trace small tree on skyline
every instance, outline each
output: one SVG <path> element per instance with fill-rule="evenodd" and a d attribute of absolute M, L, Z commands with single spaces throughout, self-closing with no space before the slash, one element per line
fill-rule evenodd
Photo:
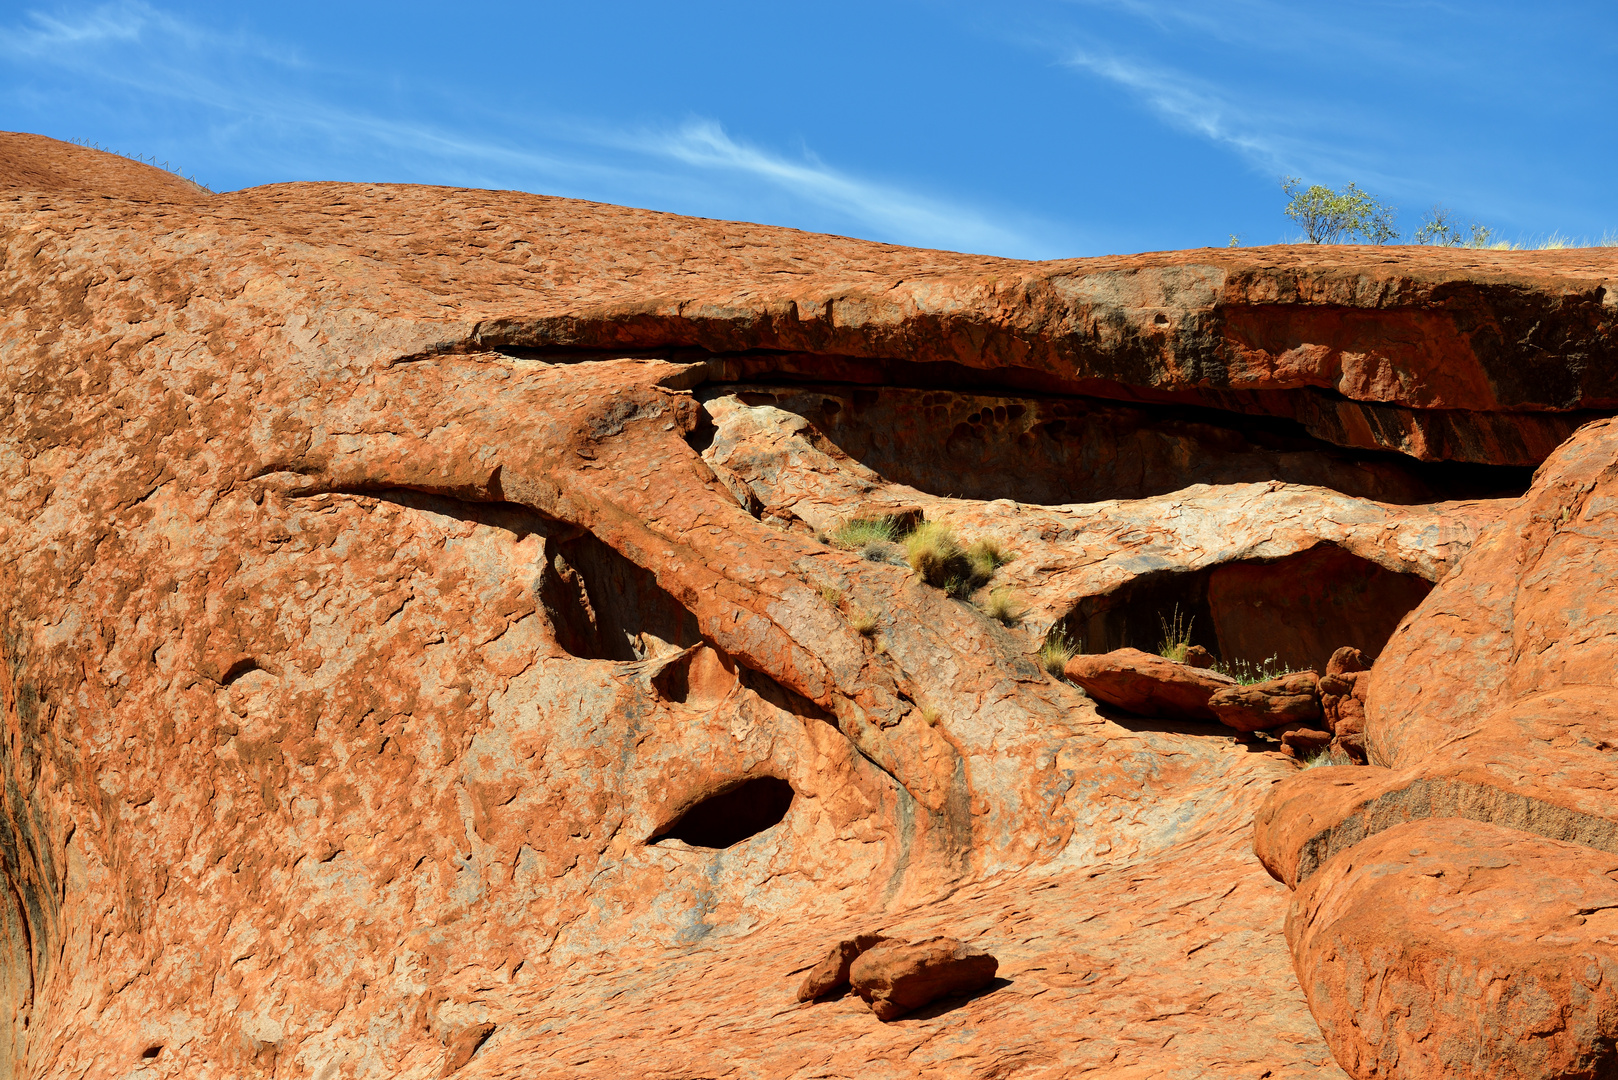
<path fill-rule="evenodd" d="M 1497 244 L 1494 230 L 1475 222 L 1470 225 L 1469 232 L 1464 232 L 1452 210 L 1436 205 L 1426 215 L 1423 225 L 1416 230 L 1412 237 L 1412 243 L 1423 245 L 1476 248 L 1487 248 Z"/>
<path fill-rule="evenodd" d="M 1397 209 L 1383 203 L 1350 181 L 1340 192 L 1318 184 L 1303 188 L 1301 178 L 1283 177 L 1280 184 L 1290 200 L 1285 214 L 1302 228 L 1310 244 L 1341 243 L 1356 235 L 1371 244 L 1384 244 L 1397 239 L 1400 235 L 1393 225 Z"/>

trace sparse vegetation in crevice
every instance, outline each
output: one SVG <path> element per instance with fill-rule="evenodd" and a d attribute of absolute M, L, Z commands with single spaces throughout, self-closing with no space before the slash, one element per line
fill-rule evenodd
<path fill-rule="evenodd" d="M 990 591 L 983 605 L 985 614 L 1006 626 L 1012 626 L 1019 622 L 1026 612 L 1015 593 L 1009 587 L 1002 587 Z"/>
<path fill-rule="evenodd" d="M 830 583 L 821 583 L 818 587 L 818 591 L 823 600 L 830 606 L 836 609 L 840 609 L 844 595 L 843 591 Z"/>
<path fill-rule="evenodd" d="M 1161 630 L 1161 637 L 1157 651 L 1160 656 L 1178 663 L 1185 663 L 1193 646 L 1191 638 L 1195 617 L 1186 617 L 1177 604 L 1167 616 L 1159 612 L 1158 619 Z M 1293 674 L 1298 670 L 1281 663 L 1277 655 L 1272 655 L 1256 663 L 1244 660 L 1216 661 L 1211 668 L 1214 672 L 1230 677 L 1242 685 L 1251 685 Z"/>
<path fill-rule="evenodd" d="M 970 573 L 971 567 L 952 529 L 942 522 L 925 522 L 903 539 L 908 563 L 925 582 L 936 587 L 946 588 L 961 581 Z"/>
<path fill-rule="evenodd" d="M 910 527 L 916 516 L 867 516 L 848 519 L 819 537 L 822 542 L 846 551 L 858 551 L 867 561 L 906 564 L 926 583 L 945 592 L 952 598 L 963 601 L 988 584 L 997 570 L 1015 558 L 997 540 L 982 537 L 964 545 L 951 526 L 943 522 L 923 521 Z M 1024 612 L 1013 591 L 1003 588 L 991 591 L 981 604 L 984 613 L 1010 627 L 1020 620 Z M 878 621 L 875 613 L 852 607 L 847 613 L 851 626 L 868 637 L 876 633 Z M 820 585 L 821 596 L 834 607 L 841 608 L 844 594 L 828 585 Z"/>
<path fill-rule="evenodd" d="M 974 576 L 985 582 L 991 578 L 995 571 L 1012 560 L 1014 556 L 1002 548 L 999 543 L 991 538 L 981 538 L 969 545 L 965 552 Z"/>
<path fill-rule="evenodd" d="M 1345 754 L 1332 747 L 1328 747 L 1302 760 L 1300 764 L 1300 769 L 1310 769 L 1320 767 L 1350 765 L 1357 764 Z"/>
<path fill-rule="evenodd" d="M 1255 664 L 1245 660 L 1221 661 L 1214 664 L 1212 670 L 1236 680 L 1240 685 L 1251 685 L 1272 680 L 1294 673 L 1298 670 L 1281 663 L 1276 655 L 1273 655 Z"/>
<path fill-rule="evenodd" d="M 953 598 L 964 600 L 990 580 L 997 569 L 1013 557 L 992 540 L 980 538 L 964 548 L 951 526 L 941 522 L 924 522 L 903 538 L 907 562 L 924 581 L 943 590 Z"/>
<path fill-rule="evenodd" d="M 1177 604 L 1169 616 L 1158 615 L 1162 636 L 1158 649 L 1159 655 L 1174 662 L 1185 663 L 1191 644 L 1191 633 L 1194 623 L 1194 617 L 1185 617 Z"/>
<path fill-rule="evenodd" d="M 876 614 L 862 607 L 855 605 L 851 605 L 847 614 L 848 624 L 857 632 L 863 636 L 869 637 L 875 635 L 879 627 L 879 621 Z"/>
<path fill-rule="evenodd" d="M 833 546 L 847 550 L 865 550 L 875 545 L 893 544 L 901 536 L 898 522 L 889 516 L 869 518 L 857 518 L 845 521 L 827 535 L 826 540 Z"/>
<path fill-rule="evenodd" d="M 1063 679 L 1066 665 L 1082 649 L 1082 643 L 1069 639 L 1064 630 L 1054 630 L 1047 635 L 1039 653 L 1040 663 L 1049 673 L 1059 679 Z"/>

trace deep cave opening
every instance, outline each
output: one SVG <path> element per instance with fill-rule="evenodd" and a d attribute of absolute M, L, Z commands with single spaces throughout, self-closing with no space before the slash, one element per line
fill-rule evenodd
<path fill-rule="evenodd" d="M 1397 504 L 1521 495 L 1531 480 L 1532 468 L 1455 462 L 1423 462 L 1394 453 L 1346 449 L 1311 437 L 1294 421 L 1181 405 L 1140 405 L 1068 395 L 1021 395 L 984 391 L 802 382 L 707 383 L 697 391 L 703 401 L 730 394 L 749 406 L 768 405 L 802 417 L 841 451 L 887 479 L 936 495 L 1050 505 L 1152 497 L 1197 484 L 1232 484 L 1273 481 L 1319 486 L 1351 495 Z M 709 429 L 693 434 L 705 444 L 714 437 Z"/>
<path fill-rule="evenodd" d="M 787 781 L 773 776 L 752 778 L 709 795 L 683 812 L 677 820 L 647 842 L 654 843 L 671 838 L 680 840 L 693 847 L 716 849 L 729 848 L 771 828 L 783 820 L 795 799 L 795 791 Z"/>
<path fill-rule="evenodd" d="M 1162 623 L 1177 616 L 1190 627 L 1190 642 L 1204 647 L 1224 662 L 1256 666 L 1271 658 L 1288 668 L 1321 670 L 1333 651 L 1346 644 L 1377 656 L 1400 621 L 1434 586 L 1421 576 L 1389 570 L 1331 543 L 1321 543 L 1300 553 L 1269 561 L 1237 561 L 1195 571 L 1163 571 L 1146 574 L 1109 593 L 1085 598 L 1056 626 L 1090 654 L 1129 646 L 1155 653 L 1163 636 Z"/>

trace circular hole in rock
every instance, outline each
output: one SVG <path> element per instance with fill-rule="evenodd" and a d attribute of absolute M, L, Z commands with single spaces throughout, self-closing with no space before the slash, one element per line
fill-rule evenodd
<path fill-rule="evenodd" d="M 796 795 L 788 781 L 774 777 L 758 777 L 710 795 L 688 809 L 670 826 L 652 839 L 651 844 L 666 839 L 678 839 L 693 847 L 719 849 L 731 847 L 776 825 L 785 817 Z"/>

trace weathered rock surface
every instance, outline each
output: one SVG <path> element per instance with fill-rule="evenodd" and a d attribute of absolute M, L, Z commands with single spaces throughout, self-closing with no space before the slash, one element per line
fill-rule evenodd
<path fill-rule="evenodd" d="M 1207 700 L 1207 707 L 1221 723 L 1238 731 L 1251 732 L 1286 726 L 1309 725 L 1322 719 L 1318 673 L 1306 670 L 1247 685 L 1225 687 L 1214 692 Z"/>
<path fill-rule="evenodd" d="M 1388 633 L 1512 508 L 1525 476 L 1588 410 L 1614 408 L 1610 254 L 1278 249 L 1022 264 L 516 194 L 373 185 L 293 184 L 209 197 L 156 169 L 31 137 L 0 135 L 0 649 L 0 861 L 0 1071 L 30 1077 L 387 1077 L 1147 1075 L 1339 1076 L 1278 933 L 1288 896 L 1247 850 L 1254 807 L 1295 764 L 1201 724 L 1113 721 L 1035 661 L 1046 635 L 1069 630 L 1093 653 L 1133 642 L 1178 604 L 1210 653 L 1258 662 L 1257 648 L 1382 650 Z M 798 1008 L 787 972 L 870 926 L 911 941 L 947 933 L 993 952 L 1005 984 L 938 1014 L 878 1026 L 856 996 Z M 891 564 L 815 540 L 848 516 L 907 506 L 1016 554 L 986 588 L 1014 590 L 1028 614 L 1009 628 Z M 934 441 L 996 484 L 1013 449 L 1029 455 L 1027 501 L 953 488 L 852 423 L 829 438 L 794 379 L 879 419 L 936 389 Z M 1583 739 L 1589 700 L 1558 684 L 1556 699 L 1502 701 L 1493 748 Z M 1340 800 L 1344 822 L 1391 814 L 1357 771 Z M 1124 453 L 1084 480 L 1104 445 L 1089 428 L 1133 438 L 1143 472 Z M 1334 823 L 1321 816 L 1299 846 L 1330 858 Z"/>
<path fill-rule="evenodd" d="M 1196 668 L 1135 649 L 1122 649 L 1100 655 L 1078 655 L 1067 661 L 1064 673 L 1066 677 L 1086 690 L 1092 697 L 1143 716 L 1190 720 L 1213 719 L 1215 715 L 1209 704 L 1211 695 L 1237 687 L 1234 679 L 1213 671 Z"/>
<path fill-rule="evenodd" d="M 1372 653 L 1509 501 L 1474 500 L 1400 507 L 1345 496 L 1335 491 L 1269 482 L 1214 487 L 1196 482 L 1168 496 L 1063 506 L 942 498 L 891 481 L 851 458 L 803 417 L 769 404 L 750 404 L 719 386 L 704 401 L 714 427 L 702 457 L 737 499 L 768 523 L 806 534 L 833 531 L 857 505 L 862 516 L 920 506 L 927 519 L 950 523 L 961 535 L 991 538 L 1018 557 L 996 575 L 994 585 L 1015 590 L 1026 610 L 1024 625 L 1037 634 L 1054 627 L 1092 654 L 1122 647 L 1157 647 L 1161 619 L 1177 608 L 1190 622 L 1194 644 L 1218 655 L 1316 669 L 1355 635 Z"/>
<path fill-rule="evenodd" d="M 1371 671 L 1330 674 L 1322 682 L 1340 731 L 1361 723 L 1374 769 L 1318 769 L 1277 786 L 1256 819 L 1255 849 L 1272 873 L 1298 890 L 1288 928 L 1300 977 L 1339 1061 L 1355 1075 L 1385 1077 L 1602 1075 L 1618 1067 L 1613 1048 L 1618 1012 L 1601 965 L 1612 958 L 1613 930 L 1601 916 L 1611 902 L 1618 834 L 1613 757 L 1618 731 L 1613 671 L 1618 669 L 1618 487 L 1618 429 L 1604 420 L 1583 429 L 1542 467 L 1531 490 L 1400 627 Z M 1364 701 L 1364 720 L 1344 705 Z"/>
<path fill-rule="evenodd" d="M 1611 1075 L 1618 1066 L 1618 855 L 1478 822 L 1428 819 L 1386 829 L 1322 868 L 1301 891 L 1287 928 L 1304 989 L 1341 1065 L 1359 1077 L 1528 1078 Z"/>
<path fill-rule="evenodd" d="M 861 953 L 849 969 L 850 987 L 866 1002 L 879 1020 L 889 1022 L 943 998 L 973 993 L 990 985 L 998 968 L 998 959 L 954 938 L 939 936 L 915 942 L 888 942 Z"/>

